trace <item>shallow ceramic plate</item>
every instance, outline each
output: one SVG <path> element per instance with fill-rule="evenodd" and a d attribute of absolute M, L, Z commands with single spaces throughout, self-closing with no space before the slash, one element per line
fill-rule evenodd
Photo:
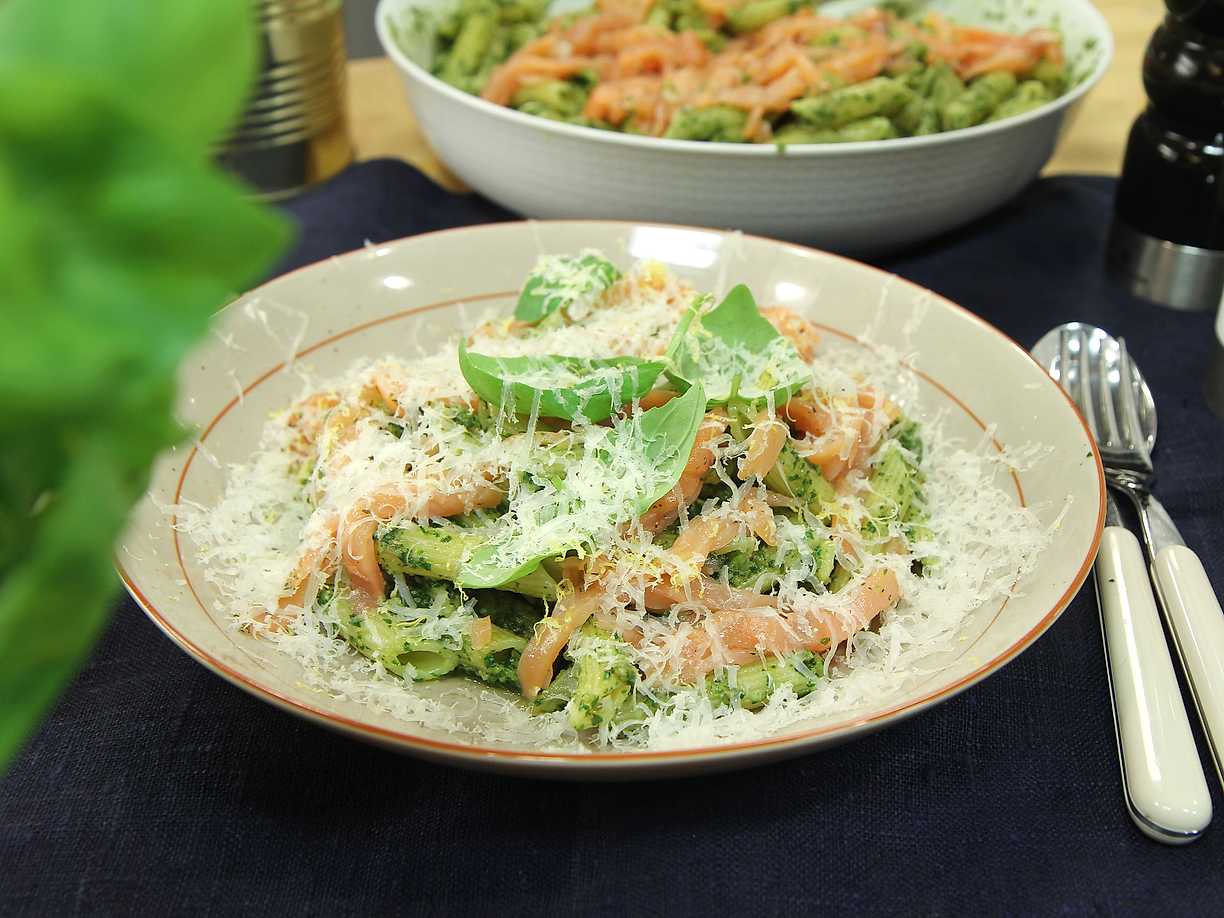
<path fill-rule="evenodd" d="M 1103 522 L 1104 479 L 1094 445 L 1068 399 L 1025 352 L 995 329 L 956 305 L 895 276 L 825 253 L 759 238 L 681 227 L 599 222 L 543 222 L 490 225 L 423 235 L 350 253 L 281 277 L 235 301 L 218 316 L 215 336 L 183 365 L 181 413 L 199 429 L 198 440 L 164 456 L 118 550 L 120 573 L 131 594 L 163 631 L 205 666 L 260 698 L 334 729 L 413 754 L 464 765 L 558 777 L 625 777 L 733 768 L 806 752 L 882 727 L 953 696 L 1001 667 L 1042 635 L 1078 590 L 1093 562 Z M 541 252 L 599 248 L 623 264 L 645 257 L 660 260 L 703 289 L 718 292 L 745 281 L 763 301 L 781 302 L 809 316 L 848 346 L 890 347 L 910 356 L 918 400 L 909 410 L 924 418 L 943 411 L 947 433 L 994 448 L 1040 443 L 1054 452 L 1025 472 L 999 474 L 1014 500 L 1028 504 L 1047 526 L 1063 513 L 1042 561 L 1008 603 L 988 603 L 966 617 L 955 652 L 931 662 L 931 673 L 875 708 L 808 723 L 771 738 L 716 747 L 640 753 L 550 752 L 480 738 L 480 686 L 455 678 L 417 687 L 423 692 L 470 693 L 473 703 L 454 733 L 435 732 L 307 688 L 297 663 L 267 643 L 236 633 L 213 607 L 215 597 L 186 539 L 180 539 L 166 508 L 183 501 L 214 504 L 223 488 L 225 466 L 248 458 L 269 415 L 300 393 L 299 370 L 335 375 L 360 356 L 431 351 L 491 306 L 508 310 L 524 277 Z M 870 328 L 871 346 L 857 341 Z"/>

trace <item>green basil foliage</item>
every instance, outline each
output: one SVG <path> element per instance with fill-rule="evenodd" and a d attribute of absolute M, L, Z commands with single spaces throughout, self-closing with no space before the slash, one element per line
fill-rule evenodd
<path fill-rule="evenodd" d="M 209 165 L 208 149 L 239 113 L 257 62 L 253 11 L 245 0 L 95 2 L 91 0 L 8 0 L 0 4 L 0 297 L 8 320 L 0 347 L 0 572 L 0 767 L 9 760 L 82 661 L 104 624 L 118 586 L 110 551 L 131 507 L 146 487 L 152 458 L 184 436 L 173 415 L 177 364 L 207 329 L 210 315 L 243 286 L 258 278 L 288 239 L 283 221 L 245 198 L 242 188 Z"/>
<path fill-rule="evenodd" d="M 684 315 L 667 350 L 669 376 L 681 387 L 702 382 L 711 406 L 725 404 L 734 398 L 741 402 L 759 402 L 771 396 L 776 403 L 781 403 L 810 380 L 811 372 L 789 340 L 780 334 L 761 313 L 747 286 L 738 285 L 711 311 L 700 314 L 709 301 L 708 297 L 699 298 Z"/>
<path fill-rule="evenodd" d="M 505 521 L 517 519 L 523 511 L 512 503 L 507 514 L 490 531 L 488 541 L 465 561 L 455 582 L 469 588 L 496 587 L 530 574 L 546 559 L 575 549 L 589 548 L 595 535 L 605 528 L 639 516 L 674 487 L 686 465 L 705 413 L 706 397 L 699 382 L 682 395 L 661 406 L 636 414 L 607 432 L 597 463 L 575 463 L 568 469 L 571 476 L 620 477 L 628 473 L 649 470 L 649 481 L 628 505 L 602 506 L 590 504 L 583 496 L 590 489 L 578 486 L 567 475 L 557 480 L 547 505 L 530 510 L 537 524 L 563 513 L 582 521 L 565 532 L 547 551 L 528 557 L 517 557 L 512 551 L 516 537 Z"/>
<path fill-rule="evenodd" d="M 468 351 L 461 341 L 459 349 L 459 364 L 464 377 L 478 395 L 496 409 L 506 401 L 518 415 L 529 415 L 535 407 L 539 416 L 573 421 L 581 417 L 592 423 L 606 419 L 618 408 L 647 393 L 664 369 L 664 363 L 632 357 L 593 359 L 559 356 L 494 357 Z"/>
<path fill-rule="evenodd" d="M 577 256 L 545 256 L 528 278 L 520 294 L 514 314 L 516 320 L 534 324 L 559 311 L 569 311 L 577 307 L 586 309 L 621 276 L 615 265 L 593 252 Z"/>

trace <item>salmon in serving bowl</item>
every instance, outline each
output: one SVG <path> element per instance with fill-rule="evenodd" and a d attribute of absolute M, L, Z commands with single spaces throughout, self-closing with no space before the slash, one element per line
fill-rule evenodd
<path fill-rule="evenodd" d="M 900 248 L 943 233 L 986 214 L 1019 192 L 1047 163 L 1071 114 L 1108 67 L 1114 47 L 1108 26 L 1090 0 L 937 0 L 922 7 L 965 27 L 1019 35 L 1038 28 L 1057 34 L 1069 77 L 1065 93 L 1017 115 L 931 135 L 832 143 L 806 143 L 802 134 L 778 132 L 779 142 L 737 143 L 698 141 L 605 130 L 526 113 L 466 92 L 436 76 L 438 45 L 432 25 L 455 9 L 455 0 L 380 0 L 375 22 L 383 47 L 401 72 L 408 98 L 432 146 L 454 172 L 476 190 L 524 216 L 543 218 L 609 218 L 679 222 L 771 235 L 843 251 L 874 252 Z M 820 6 L 820 17 L 861 15 L 871 4 L 862 0 Z M 553 14 L 575 6 L 571 0 L 549 7 Z"/>

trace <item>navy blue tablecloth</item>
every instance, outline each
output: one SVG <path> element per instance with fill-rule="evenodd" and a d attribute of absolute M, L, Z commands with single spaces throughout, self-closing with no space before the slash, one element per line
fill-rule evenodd
<path fill-rule="evenodd" d="M 807 758 L 729 775 L 638 784 L 569 785 L 474 774 L 417 761 L 341 738 L 255 700 L 212 675 L 176 649 L 126 599 L 88 665 L 0 785 L 0 915 L 129 914 L 723 915 L 922 914 L 1201 914 L 1224 911 L 1224 811 L 1202 841 L 1183 849 L 1162 848 L 1134 829 L 1123 807 L 1095 603 L 1089 586 L 1039 643 L 986 682 L 951 701 L 880 734 Z M 1058 178 L 1039 181 L 1014 202 L 975 226 L 882 264 L 975 310 L 1027 346 L 1058 321 L 1084 318 L 1124 335 L 1149 378 L 1160 408 L 1159 495 L 1224 591 L 1224 425 L 1208 413 L 1198 387 L 1211 350 L 1211 317 L 1158 311 L 1111 288 L 1101 274 L 1101 253 L 1114 185 L 1103 178 Z M 436 228 L 509 218 L 504 211 L 474 196 L 452 197 L 402 163 L 373 161 L 287 206 L 304 230 L 286 268 L 358 246 Z M 1217 813 L 1224 803 L 1212 776 Z"/>

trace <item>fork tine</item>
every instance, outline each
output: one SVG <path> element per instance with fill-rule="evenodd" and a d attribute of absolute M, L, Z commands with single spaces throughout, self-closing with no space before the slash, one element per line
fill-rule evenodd
<path fill-rule="evenodd" d="M 1097 340 L 1095 353 L 1091 364 L 1097 398 L 1097 412 L 1102 421 L 1102 433 L 1103 441 L 1099 445 L 1103 448 L 1116 448 L 1124 449 L 1128 446 L 1120 433 L 1117 415 L 1114 404 L 1116 392 L 1115 375 L 1118 371 L 1117 362 L 1111 367 L 1108 358 L 1108 354 L 1101 341 Z"/>
<path fill-rule="evenodd" d="M 1064 326 L 1059 328 L 1059 343 L 1058 374 L 1055 378 L 1064 390 L 1071 394 L 1068 377 L 1069 358 L 1069 348 L 1070 334 L 1068 329 Z"/>
<path fill-rule="evenodd" d="M 1076 347 L 1073 349 L 1077 356 L 1075 378 L 1076 391 L 1073 395 L 1095 440 L 1100 444 L 1100 436 L 1089 378 L 1089 364 L 1087 353 L 1088 336 L 1081 328 L 1076 335 Z"/>
<path fill-rule="evenodd" d="M 1118 338 L 1120 383 L 1117 388 L 1122 410 L 1123 436 L 1127 448 L 1137 451 L 1150 463 L 1150 457 L 1142 430 L 1134 388 L 1134 371 L 1124 339 Z"/>

